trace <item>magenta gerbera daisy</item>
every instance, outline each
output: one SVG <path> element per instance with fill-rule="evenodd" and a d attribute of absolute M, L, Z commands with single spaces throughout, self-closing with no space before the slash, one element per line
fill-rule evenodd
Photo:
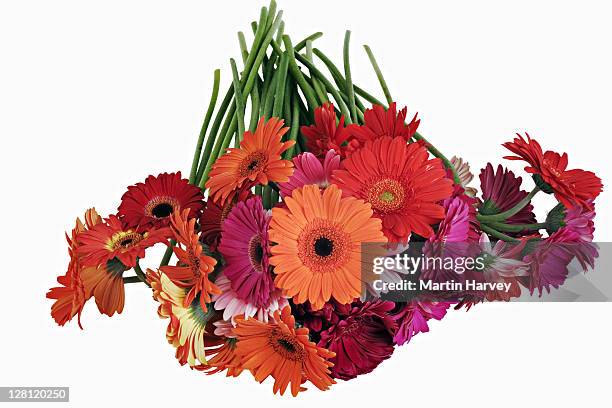
<path fill-rule="evenodd" d="M 429 331 L 428 320 L 432 319 L 441 320 L 445 315 L 451 303 L 447 302 L 423 301 L 414 300 L 408 303 L 393 316 L 398 326 L 394 336 L 394 340 L 397 345 L 402 345 L 410 341 L 413 336 L 420 333 Z"/>
<path fill-rule="evenodd" d="M 222 226 L 221 241 L 218 248 L 226 263 L 224 274 L 231 282 L 231 287 L 240 298 L 257 307 L 265 307 L 270 300 L 270 296 L 274 287 L 274 281 L 269 269 L 269 254 L 268 227 L 270 220 L 270 215 L 264 210 L 260 196 L 256 196 L 244 202 L 237 203 L 225 220 Z"/>
<path fill-rule="evenodd" d="M 118 215 L 128 226 L 157 227 L 169 225 L 171 215 L 178 210 L 190 209 L 189 218 L 193 218 L 199 214 L 203 206 L 203 193 L 198 187 L 189 184 L 188 180 L 181 178 L 181 172 L 175 173 L 164 173 L 157 176 L 148 176 L 144 183 L 139 183 L 128 187 L 128 191 L 122 196 L 122 201 L 118 209 Z"/>
<path fill-rule="evenodd" d="M 307 152 L 303 153 L 293 158 L 294 172 L 287 182 L 279 183 L 280 191 L 282 196 L 290 196 L 292 191 L 297 188 L 311 184 L 315 184 L 322 188 L 326 188 L 330 183 L 332 172 L 340 168 L 340 156 L 333 150 L 329 150 L 325 155 L 322 163 L 314 154 Z"/>

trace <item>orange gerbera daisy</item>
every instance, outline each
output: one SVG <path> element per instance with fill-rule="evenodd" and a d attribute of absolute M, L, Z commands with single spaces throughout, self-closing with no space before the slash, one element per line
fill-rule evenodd
<path fill-rule="evenodd" d="M 236 377 L 240 375 L 244 369 L 241 364 L 241 357 L 236 353 L 237 341 L 235 338 L 221 337 L 217 337 L 217 344 L 206 344 L 206 355 L 209 359 L 206 366 L 197 367 L 209 375 L 227 370 L 225 375 L 228 377 Z"/>
<path fill-rule="evenodd" d="M 215 201 L 219 201 L 221 205 L 239 189 L 246 185 L 249 187 L 256 184 L 267 185 L 269 181 L 276 182 L 287 182 L 293 171 L 291 161 L 282 159 L 281 154 L 289 148 L 294 145 L 294 141 L 281 142 L 282 137 L 288 130 L 287 126 L 283 128 L 283 120 L 276 118 L 272 118 L 265 122 L 263 116 L 259 121 L 255 133 L 245 132 L 244 137 L 240 144 L 240 148 L 228 148 L 227 153 L 217 159 L 210 173 L 210 177 L 205 186 L 210 189 L 210 195 Z"/>
<path fill-rule="evenodd" d="M 209 274 L 213 272 L 217 261 L 203 253 L 203 248 L 195 231 L 195 218 L 189 219 L 190 209 L 186 209 L 181 212 L 177 211 L 171 215 L 170 220 L 171 228 L 177 243 L 173 250 L 178 259 L 178 264 L 174 266 L 164 266 L 159 269 L 176 285 L 188 289 L 188 293 L 184 300 L 185 308 L 198 296 L 203 310 L 207 311 L 206 303 L 211 303 L 211 294 L 221 294 L 220 289 L 209 280 Z"/>
<path fill-rule="evenodd" d="M 85 303 L 89 296 L 87 296 L 81 275 L 83 268 L 77 254 L 77 236 L 83 232 L 102 222 L 102 218 L 98 214 L 94 208 L 86 210 L 84 217 L 85 224 L 78 218 L 70 236 L 66 235 L 70 260 L 66 274 L 57 278 L 57 281 L 63 286 L 51 288 L 45 297 L 56 300 L 51 307 L 51 314 L 58 325 L 62 326 L 76 315 L 78 315 L 78 325 L 82 328 L 80 317 Z"/>
<path fill-rule="evenodd" d="M 81 275 L 86 292 L 88 298 L 94 296 L 99 312 L 111 317 L 116 313 L 120 314 L 123 310 L 125 301 L 125 285 L 123 279 L 123 273 L 130 269 L 116 259 L 112 259 L 96 267 L 87 267 L 82 270 Z"/>
<path fill-rule="evenodd" d="M 333 184 L 322 192 L 317 185 L 308 185 L 292 191 L 292 196 L 285 198 L 286 209 L 277 207 L 272 210 L 272 217 L 269 234 L 270 240 L 278 244 L 271 247 L 272 256 L 270 261 L 277 276 L 275 282 L 276 286 L 283 289 L 288 296 L 292 296 L 295 303 L 304 303 L 307 299 L 311 303 L 314 310 L 320 309 L 332 297 L 342 304 L 349 303 L 361 294 L 361 266 L 365 259 L 361 243 L 387 243 L 380 219 L 372 218 L 373 212 L 370 205 L 361 200 L 351 197 L 342 198 L 342 192 Z M 378 246 L 371 246 L 373 250 Z"/>
<path fill-rule="evenodd" d="M 242 367 L 251 370 L 256 380 L 261 383 L 270 375 L 275 379 L 273 391 L 276 395 L 277 390 L 282 395 L 291 383 L 291 395 L 296 396 L 302 389 L 301 384 L 308 380 L 320 390 L 326 390 L 335 382 L 330 375 L 330 368 L 334 365 L 326 359 L 335 357 L 335 353 L 317 346 L 309 340 L 309 328 L 295 328 L 295 320 L 291 313 L 290 307 L 286 306 L 281 312 L 275 311 L 274 316 L 275 322 L 264 323 L 254 319 L 245 319 L 241 317 L 236 318 L 237 326 L 233 331 L 237 337 L 236 354 L 241 357 Z"/>
<path fill-rule="evenodd" d="M 176 357 L 181 365 L 187 364 L 191 367 L 200 369 L 207 364 L 205 344 L 211 339 L 212 335 L 207 329 L 208 324 L 215 314 L 214 308 L 203 309 L 198 295 L 191 303 L 185 306 L 185 302 L 189 289 L 175 285 L 166 274 L 151 270 L 147 270 L 147 279 L 151 285 L 154 299 L 160 302 L 158 313 L 160 317 L 170 319 L 166 333 L 167 341 L 176 348 Z"/>

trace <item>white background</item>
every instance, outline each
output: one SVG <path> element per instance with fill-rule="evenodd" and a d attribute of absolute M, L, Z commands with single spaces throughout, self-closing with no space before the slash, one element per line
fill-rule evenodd
<path fill-rule="evenodd" d="M 204 375 L 179 366 L 164 336 L 166 321 L 159 320 L 150 292 L 142 285 L 128 286 L 125 313 L 111 319 L 99 315 L 93 303 L 86 306 L 83 332 L 73 323 L 59 329 L 48 315 L 51 302 L 43 297 L 68 264 L 63 231 L 71 228 L 75 218 L 93 204 L 103 214 L 113 213 L 126 186 L 163 171 L 187 170 L 211 86 L 213 69 L 221 67 L 224 89 L 230 79 L 229 57 L 239 58 L 236 31 L 247 31 L 263 1 L 188 2 L 132 1 L 13 1 L 0 2 L 0 103 L 2 243 L 0 386 L 71 386 L 71 406 L 102 406 L 138 403 L 150 406 L 322 406 L 326 404 L 357 406 L 610 406 L 609 371 L 611 360 L 610 304 L 485 304 L 468 311 L 451 312 L 443 322 L 433 322 L 431 333 L 419 335 L 371 374 L 335 385 L 328 393 L 312 389 L 296 398 L 273 396 L 271 381 L 259 386 L 247 373 L 236 379 Z M 447 154 L 464 156 L 477 170 L 488 161 L 503 162 L 501 143 L 511 139 L 515 131 L 528 131 L 547 148 L 570 152 L 570 166 L 594 170 L 609 186 L 610 174 L 611 99 L 610 10 L 605 2 L 491 2 L 282 1 L 287 30 L 295 42 L 319 29 L 326 35 L 315 43 L 340 63 L 344 28 L 353 29 L 352 66 L 355 82 L 381 95 L 361 45 L 367 42 L 374 50 L 395 98 L 422 118 L 421 132 Z M 610 195 L 605 191 L 598 200 L 597 239 L 611 240 Z M 552 202 L 539 200 L 539 216 L 544 214 Z M 519 172 L 523 165 L 505 162 Z"/>

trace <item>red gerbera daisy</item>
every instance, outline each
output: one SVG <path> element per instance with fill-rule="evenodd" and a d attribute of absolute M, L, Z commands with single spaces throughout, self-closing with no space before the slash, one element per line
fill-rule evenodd
<path fill-rule="evenodd" d="M 332 149 L 342 155 L 343 157 L 347 146 L 343 146 L 349 135 L 347 129 L 344 125 L 345 117 L 341 116 L 338 122 L 336 120 L 336 113 L 333 104 L 329 103 L 325 103 L 324 105 L 315 109 L 314 116 L 314 124 L 309 126 L 301 126 L 301 133 L 307 138 L 307 145 L 308 151 L 318 157 L 324 157 L 327 151 Z"/>
<path fill-rule="evenodd" d="M 287 182 L 293 171 L 293 165 L 291 161 L 282 159 L 282 153 L 294 145 L 294 141 L 281 142 L 282 136 L 290 129 L 283 126 L 284 121 L 277 118 L 272 118 L 265 122 L 262 116 L 257 126 L 255 133 L 245 132 L 244 138 L 240 143 L 240 149 L 228 148 L 227 153 L 217 159 L 210 173 L 210 177 L 205 186 L 210 189 L 210 197 L 222 205 L 239 190 L 252 187 L 257 184 L 267 185 L 269 181 L 276 182 Z"/>
<path fill-rule="evenodd" d="M 78 250 L 77 238 L 79 234 L 102 222 L 102 218 L 98 214 L 94 208 L 86 210 L 84 218 L 85 224 L 78 218 L 70 236 L 66 235 L 70 260 L 66 274 L 57 278 L 57 281 L 63 286 L 51 288 L 45 297 L 56 300 L 53 304 L 51 310 L 51 314 L 58 325 L 62 326 L 76 315 L 78 315 L 78 325 L 82 328 L 80 318 L 85 302 L 92 295 L 87 295 L 85 286 L 81 275 L 83 271 L 83 267 L 77 254 Z"/>
<path fill-rule="evenodd" d="M 573 208 L 576 204 L 586 208 L 592 208 L 592 200 L 596 198 L 602 190 L 601 179 L 592 172 L 579 169 L 567 170 L 568 160 L 567 154 L 560 155 L 552 151 L 544 152 L 538 142 L 526 134 L 527 141 L 519 133 L 513 142 L 506 142 L 502 145 L 517 155 L 504 157 L 510 160 L 525 160 L 529 165 L 524 168 L 529 173 L 533 174 L 537 185 L 545 192 L 554 194 L 558 201 L 568 208 Z"/>
<path fill-rule="evenodd" d="M 149 231 L 143 231 L 140 229 L 127 227 L 116 215 L 112 215 L 103 223 L 99 223 L 89 230 L 79 234 L 77 239 L 79 244 L 78 253 L 82 260 L 84 266 L 97 266 L 102 265 L 116 257 L 127 267 L 132 269 L 136 264 L 137 258 L 143 258 L 145 255 L 145 249 L 159 242 L 165 242 L 168 234 L 167 228 L 157 229 L 153 229 Z"/>
<path fill-rule="evenodd" d="M 371 204 L 375 217 L 382 219 L 383 231 L 390 242 L 402 243 L 406 242 L 412 231 L 426 238 L 433 234 L 432 225 L 444 218 L 444 209 L 438 202 L 450 196 L 452 192 L 452 181 L 446 177 L 446 173 L 439 159 L 429 159 L 427 149 L 420 143 L 406 144 L 405 139 L 386 136 L 366 143 L 364 147 L 354 152 L 343 162 L 344 169 L 334 171 L 333 182 L 342 189 L 344 196 L 352 196 L 363 199 Z"/>
<path fill-rule="evenodd" d="M 396 102 L 392 102 L 387 110 L 383 106 L 377 105 L 373 105 L 372 109 L 367 109 L 364 113 L 364 125 L 351 125 L 347 128 L 350 134 L 350 138 L 354 138 L 362 144 L 369 140 L 373 140 L 384 136 L 388 136 L 392 138 L 401 137 L 407 142 L 416 132 L 420 122 L 416 113 L 408 125 L 405 124 L 407 113 L 407 107 L 398 112 L 396 111 Z"/>
<path fill-rule="evenodd" d="M 237 202 L 241 202 L 245 201 L 253 195 L 249 189 L 238 192 L 231 200 L 226 201 L 223 205 L 216 201 L 209 199 L 206 204 L 199 221 L 201 233 L 200 236 L 200 240 L 209 247 L 210 251 L 216 251 L 218 245 L 220 241 L 223 222 Z"/>
<path fill-rule="evenodd" d="M 130 227 L 147 227 L 151 226 L 159 227 L 168 225 L 170 215 L 177 210 L 190 209 L 189 218 L 196 217 L 203 207 L 203 195 L 201 189 L 189 183 L 187 179 L 181 179 L 181 172 L 176 173 L 164 173 L 157 176 L 148 176 L 144 182 L 128 187 L 128 191 L 122 196 L 122 201 L 118 209 L 118 216 Z"/>

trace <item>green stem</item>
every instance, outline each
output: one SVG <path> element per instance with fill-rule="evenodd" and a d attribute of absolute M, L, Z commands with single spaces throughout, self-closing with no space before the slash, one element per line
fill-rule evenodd
<path fill-rule="evenodd" d="M 259 68 L 266 54 L 267 48 L 273 40 L 273 36 L 282 21 L 282 11 L 279 11 L 271 27 L 267 32 L 259 47 L 252 47 L 252 50 L 258 49 L 257 56 L 250 58 L 256 53 L 250 52 L 241 80 L 242 90 L 243 94 L 249 94 L 253 86 L 258 73 Z M 204 188 L 213 164 L 222 152 L 226 150 L 233 134 L 236 130 L 237 122 L 235 115 L 235 102 L 231 106 L 226 119 L 221 137 L 216 144 L 199 182 L 199 187 Z M 252 64 L 248 64 L 250 60 L 254 60 Z"/>
<path fill-rule="evenodd" d="M 192 163 L 189 181 L 192 185 L 195 183 L 202 152 L 202 148 L 205 137 L 216 103 L 218 97 L 220 81 L 220 70 L 216 69 L 214 72 L 214 76 L 213 89 L 206 114 L 205 115 L 204 121 L 200 131 Z M 204 155 L 210 154 L 210 151 L 212 147 L 212 139 L 209 138 L 204 151 Z"/>
<path fill-rule="evenodd" d="M 346 88 L 349 101 L 349 106 L 351 117 L 352 122 L 357 122 L 357 112 L 355 102 L 355 93 L 353 85 L 350 67 L 350 60 L 349 55 L 351 30 L 346 30 L 345 35 L 343 53 L 344 68 L 346 81 Z"/>
<path fill-rule="evenodd" d="M 392 98 L 389 90 L 383 75 L 371 50 L 368 45 L 364 45 L 364 48 L 375 72 L 388 104 L 390 104 L 393 102 L 393 98 Z"/>
<path fill-rule="evenodd" d="M 123 282 L 124 284 L 131 283 L 142 283 L 142 280 L 137 276 L 131 276 L 127 277 L 123 277 Z"/>
<path fill-rule="evenodd" d="M 521 224 L 507 224 L 500 222 L 488 222 L 487 225 L 499 231 L 508 232 L 534 231 L 546 228 L 546 223 Z"/>
<path fill-rule="evenodd" d="M 248 50 L 245 37 L 243 32 L 239 30 L 238 35 L 239 45 L 243 62 L 244 64 L 248 58 Z"/>
<path fill-rule="evenodd" d="M 239 82 L 238 69 L 237 71 L 236 61 L 231 57 L 230 62 L 232 71 L 233 83 L 235 97 L 237 121 L 237 128 L 236 147 L 238 147 L 241 139 L 244 135 L 245 127 L 244 121 L 245 105 L 241 89 Z"/>
<path fill-rule="evenodd" d="M 262 116 L 268 119 L 272 116 L 272 114 L 276 92 L 278 79 L 279 79 L 278 70 L 273 72 L 273 76 L 269 81 L 270 83 L 267 90 L 265 100 L 263 106 Z"/>
<path fill-rule="evenodd" d="M 484 224 L 481 227 L 482 231 L 486 233 L 491 236 L 504 241 L 507 242 L 517 242 L 521 241 L 517 239 L 509 236 L 498 231 Z"/>
<path fill-rule="evenodd" d="M 298 137 L 300 125 L 299 114 L 299 104 L 297 100 L 299 98 L 297 93 L 293 93 L 292 98 L 292 119 L 289 140 L 296 141 Z M 297 143 L 285 152 L 285 159 L 289 159 L 293 157 L 293 153 L 297 144 Z"/>
<path fill-rule="evenodd" d="M 350 113 L 347 106 L 344 102 L 339 92 L 318 68 L 315 67 L 308 59 L 301 55 L 297 54 L 296 55 L 297 60 L 308 68 L 310 72 L 312 72 L 323 84 L 326 88 L 332 95 L 341 112 L 345 117 L 346 124 L 352 123 Z"/>
<path fill-rule="evenodd" d="M 314 91 L 310 85 L 306 81 L 297 64 L 296 59 L 296 54 L 293 47 L 289 36 L 283 35 L 283 41 L 287 54 L 289 58 L 289 68 L 293 77 L 296 81 L 298 85 L 302 90 L 308 104 L 311 109 L 315 109 L 319 105 L 314 95 Z M 280 52 L 280 48 L 276 43 L 276 52 Z"/>
<path fill-rule="evenodd" d="M 260 101 L 259 92 L 259 84 L 257 84 L 253 89 L 251 93 L 251 116 L 249 125 L 249 129 L 252 133 L 255 131 L 259 118 Z"/>
<path fill-rule="evenodd" d="M 196 178 L 196 183 L 203 189 L 204 184 L 213 161 L 213 152 L 215 157 L 218 155 L 218 146 L 221 142 L 217 138 L 219 130 L 233 97 L 233 87 L 230 86 L 221 104 L 209 133 L 205 152 L 200 162 Z M 258 29 L 255 34 L 251 49 L 252 52 L 248 54 L 245 64 L 245 72 L 253 64 L 255 51 L 259 48 L 260 43 L 263 37 L 265 29 L 265 24 L 267 17 L 267 9 L 262 7 L 259 20 L 259 25 L 262 29 Z M 214 152 L 213 151 L 214 144 Z"/>
<path fill-rule="evenodd" d="M 286 52 L 281 55 L 280 65 L 277 72 L 278 74 L 278 79 L 276 85 L 276 90 L 275 94 L 273 107 L 272 112 L 272 116 L 276 117 L 280 117 L 284 106 L 285 88 L 287 78 L 287 74 L 289 62 L 289 57 Z"/>
<path fill-rule="evenodd" d="M 521 210 L 527 205 L 529 204 L 531 200 L 540 189 L 539 187 L 535 186 L 533 190 L 522 200 L 513 207 L 501 213 L 491 215 L 487 215 L 477 214 L 478 221 L 482 224 L 489 224 L 492 222 L 502 222 L 508 218 L 516 214 Z"/>
<path fill-rule="evenodd" d="M 265 209 L 269 209 L 271 208 L 272 190 L 269 184 L 265 186 L 263 186 L 262 199 L 262 204 Z"/>
<path fill-rule="evenodd" d="M 137 277 L 148 286 L 150 287 L 150 285 L 148 281 L 147 280 L 146 275 L 141 268 L 139 264 L 139 260 L 137 259 L 133 269 L 134 269 L 135 272 Z"/>
<path fill-rule="evenodd" d="M 160 263 L 159 267 L 166 266 L 168 265 L 173 254 L 173 248 L 176 244 L 176 240 L 171 240 L 169 245 L 164 254 Z"/>
<path fill-rule="evenodd" d="M 310 72 L 311 78 L 312 86 L 321 104 L 327 103 L 328 99 L 326 92 L 322 89 L 324 89 L 312 72 Z M 312 63 L 314 63 L 313 60 L 312 42 L 308 41 L 306 45 L 306 58 Z"/>

